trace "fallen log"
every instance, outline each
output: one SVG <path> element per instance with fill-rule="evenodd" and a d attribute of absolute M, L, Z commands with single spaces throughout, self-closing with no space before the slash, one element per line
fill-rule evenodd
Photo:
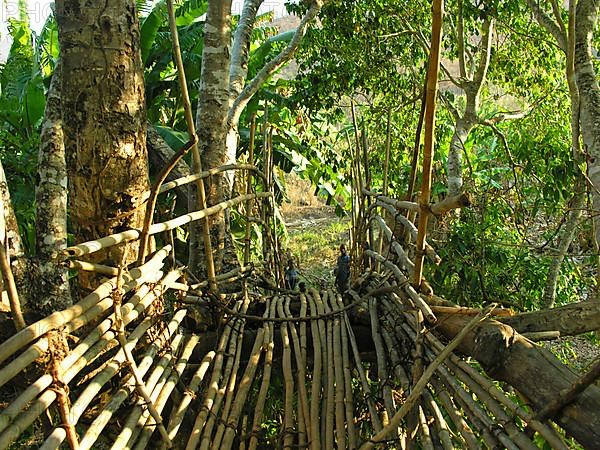
<path fill-rule="evenodd" d="M 561 336 L 576 335 L 600 329 L 600 302 L 594 301 L 586 301 L 546 310 L 523 313 L 510 317 L 500 319 L 501 322 L 510 326 L 520 333 L 526 333 L 550 331 L 559 331 Z"/>
<path fill-rule="evenodd" d="M 536 411 L 541 410 L 574 384 L 578 380 L 578 376 L 549 352 L 537 346 L 522 336 L 511 327 L 494 320 L 490 320 L 478 325 L 459 345 L 459 350 L 478 360 L 484 370 L 494 379 L 507 382 L 525 396 Z M 600 438 L 600 388 L 592 384 L 552 419 L 586 448 L 597 448 Z M 468 322 L 467 318 L 455 315 L 445 315 L 440 318 L 436 328 L 450 339 L 459 333 Z"/>

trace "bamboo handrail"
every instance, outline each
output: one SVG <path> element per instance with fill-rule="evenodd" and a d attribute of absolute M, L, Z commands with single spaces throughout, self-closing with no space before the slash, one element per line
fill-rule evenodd
<path fill-rule="evenodd" d="M 188 223 L 199 220 L 218 213 L 226 209 L 241 203 L 249 199 L 264 198 L 271 196 L 271 193 L 261 192 L 262 193 L 243 195 L 205 209 L 186 214 L 164 222 L 151 225 L 149 229 L 149 234 L 152 235 L 179 227 Z M 141 230 L 132 229 L 122 232 L 113 234 L 109 236 L 69 247 L 63 250 L 64 257 L 78 257 L 99 251 L 99 250 L 113 246 L 123 242 L 139 239 L 141 235 Z"/>

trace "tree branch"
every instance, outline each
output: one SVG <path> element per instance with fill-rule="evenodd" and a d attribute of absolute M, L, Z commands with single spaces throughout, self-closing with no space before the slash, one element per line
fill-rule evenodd
<path fill-rule="evenodd" d="M 267 79 L 278 69 L 292 58 L 303 38 L 310 22 L 316 17 L 322 6 L 324 0 L 315 0 L 310 7 L 308 11 L 301 21 L 292 39 L 286 48 L 278 55 L 266 64 L 252 80 L 248 83 L 240 94 L 233 103 L 228 115 L 228 124 L 236 123 L 242 111 L 249 101 L 256 93 Z"/>
<path fill-rule="evenodd" d="M 230 79 L 229 84 L 230 96 L 232 99 L 238 97 L 243 88 L 248 68 L 247 66 L 249 53 L 250 40 L 258 9 L 264 0 L 245 0 L 240 19 L 234 34 L 230 65 Z"/>
<path fill-rule="evenodd" d="M 465 79 L 467 79 L 466 64 L 465 60 L 466 58 L 464 36 L 464 20 L 463 1 L 461 0 L 458 3 L 458 11 L 457 34 L 457 42 L 458 50 L 459 66 L 460 76 Z"/>
<path fill-rule="evenodd" d="M 494 24 L 494 19 L 487 16 L 483 24 L 483 29 L 481 45 L 481 57 L 476 71 L 473 78 L 473 82 L 477 88 L 478 93 L 484 81 L 489 67 L 491 52 L 491 47 Z"/>
<path fill-rule="evenodd" d="M 566 33 L 562 32 L 560 27 L 542 10 L 536 0 L 527 0 L 527 5 L 531 8 L 536 19 L 540 25 L 546 29 L 549 33 L 553 35 L 561 49 L 566 52 L 567 50 L 567 38 Z"/>

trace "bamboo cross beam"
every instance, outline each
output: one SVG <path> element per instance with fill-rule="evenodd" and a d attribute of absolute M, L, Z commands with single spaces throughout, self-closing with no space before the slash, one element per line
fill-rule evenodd
<path fill-rule="evenodd" d="M 251 174 L 253 173 L 261 178 L 265 177 L 264 173 L 253 164 L 249 163 L 247 164 L 230 164 L 221 166 L 200 172 L 201 173 L 186 176 L 164 183 L 160 186 L 159 193 L 160 194 L 167 192 L 180 186 L 185 185 L 198 180 L 204 179 L 217 174 L 228 171 L 247 171 Z"/>
<path fill-rule="evenodd" d="M 205 209 L 186 214 L 164 222 L 151 225 L 149 229 L 149 235 L 153 235 L 162 232 L 174 229 L 181 226 L 204 218 L 218 213 L 224 210 L 241 203 L 249 199 L 253 199 L 270 197 L 272 193 L 264 192 L 259 193 L 243 195 Z M 71 257 L 80 257 L 121 243 L 139 239 L 141 236 L 141 231 L 136 229 L 131 229 L 95 240 L 69 247 L 63 250 L 63 255 L 68 258 Z"/>

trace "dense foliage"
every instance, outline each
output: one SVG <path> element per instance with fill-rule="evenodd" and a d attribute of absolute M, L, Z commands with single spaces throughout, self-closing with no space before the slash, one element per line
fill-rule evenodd
<path fill-rule="evenodd" d="M 437 129 L 434 200 L 446 196 L 448 151 L 458 118 L 466 106 L 457 65 L 460 53 L 458 24 L 464 29 L 466 65 L 474 71 L 481 57 L 482 23 L 493 18 L 495 22 L 489 67 L 478 105 L 478 122 L 463 144 L 465 190 L 475 198 L 474 206 L 459 216 L 449 216 L 435 223 L 431 239 L 437 244 L 444 262 L 427 273 L 438 292 L 459 303 L 474 304 L 498 301 L 524 309 L 538 308 L 560 228 L 565 222 L 576 178 L 583 168 L 574 163 L 570 147 L 569 98 L 565 76 L 565 56 L 536 22 L 524 2 L 496 1 L 484 4 L 453 0 L 447 3 L 442 77 Z M 317 22 L 310 30 L 297 57 L 297 75 L 274 76 L 261 89 L 241 116 L 239 158 L 247 152 L 252 118 L 259 124 L 256 146 L 263 146 L 263 122 L 272 129 L 279 201 L 285 201 L 284 173 L 294 170 L 311 181 L 319 192 L 343 214 L 350 204 L 350 157 L 354 139 L 350 110 L 351 101 L 357 104 L 359 128 L 367 134 L 374 189 L 382 186 L 388 113 L 392 153 L 389 167 L 391 195 L 402 197 L 406 193 L 427 65 L 430 14 L 428 2 L 353 0 L 332 0 L 326 3 Z M 0 73 L 0 156 L 5 167 L 18 218 L 29 249 L 33 249 L 34 199 L 36 160 L 45 93 L 58 53 L 56 25 L 50 18 L 39 37 L 32 33 L 25 20 L 11 20 L 10 31 L 14 43 Z M 148 119 L 175 149 L 188 140 L 171 47 L 165 2 L 138 2 L 141 18 L 141 46 L 145 70 Z M 177 17 L 182 51 L 194 107 L 200 81 L 203 30 L 207 1 L 189 0 L 178 3 Z M 578 235 L 564 264 L 558 291 L 560 304 L 589 295 L 594 283 L 587 220 L 577 228 Z M 252 78 L 262 66 L 288 43 L 293 32 L 281 32 L 271 24 L 272 16 L 266 13 L 258 20 L 251 39 L 248 78 Z M 301 13 L 307 6 L 302 2 L 288 6 L 292 12 Z M 516 112 L 520 113 L 517 120 L 499 120 Z"/>

